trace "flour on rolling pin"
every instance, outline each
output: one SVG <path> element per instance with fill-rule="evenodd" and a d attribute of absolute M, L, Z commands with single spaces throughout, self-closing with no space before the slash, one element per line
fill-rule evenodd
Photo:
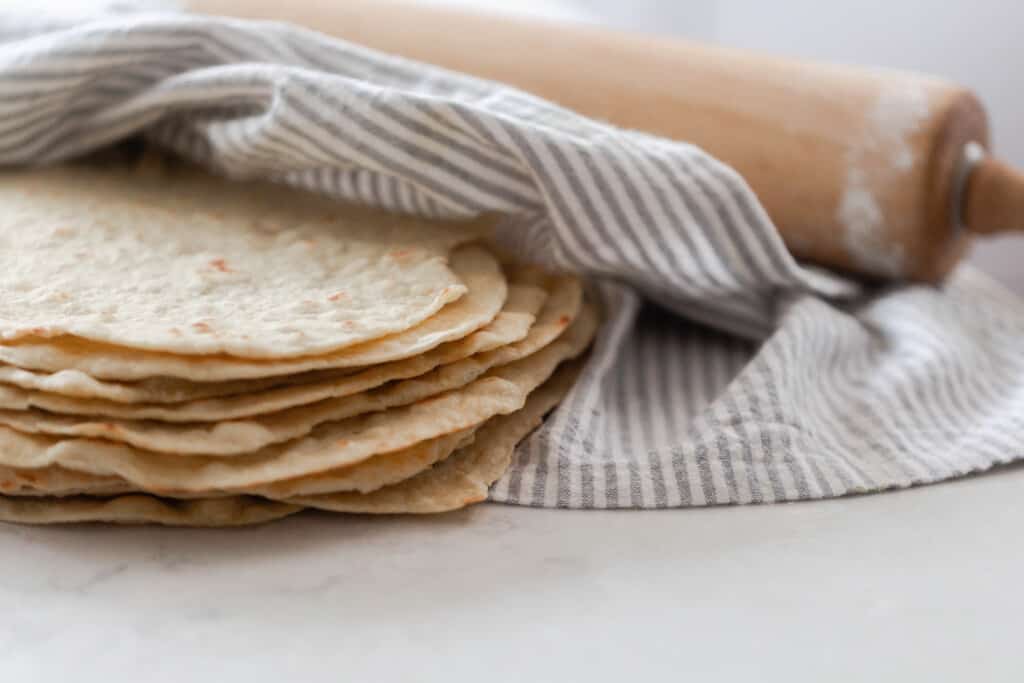
<path fill-rule="evenodd" d="M 924 88 L 916 84 L 908 84 L 905 88 L 883 87 L 865 120 L 865 127 L 860 136 L 851 140 L 846 154 L 846 180 L 838 210 L 838 218 L 844 229 L 843 242 L 857 265 L 873 272 L 882 273 L 894 278 L 905 274 L 905 246 L 890 240 L 887 229 L 895 218 L 885 215 L 878 197 L 883 194 L 897 191 L 917 161 L 910 137 L 919 130 L 921 123 L 929 114 L 928 98 Z"/>

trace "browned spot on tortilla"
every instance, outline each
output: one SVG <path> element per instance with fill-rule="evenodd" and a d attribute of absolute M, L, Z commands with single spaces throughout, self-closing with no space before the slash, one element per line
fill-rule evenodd
<path fill-rule="evenodd" d="M 333 302 L 348 298 L 347 292 L 342 291 L 338 291 L 334 293 L 327 296 L 328 300 Z"/>
<path fill-rule="evenodd" d="M 37 478 L 35 475 L 28 473 L 22 473 L 21 476 L 24 481 L 34 484 L 37 482 Z"/>
<path fill-rule="evenodd" d="M 210 327 L 207 323 L 203 322 L 192 323 L 192 327 L 198 331 L 204 333 L 209 333 L 212 331 Z"/>
<path fill-rule="evenodd" d="M 335 443 L 336 446 L 341 447 L 345 447 L 349 444 L 349 440 L 345 439 L 338 439 Z"/>
<path fill-rule="evenodd" d="M 173 327 L 169 330 L 172 335 L 177 336 L 182 336 L 182 333 L 179 328 L 175 327 Z"/>
<path fill-rule="evenodd" d="M 5 481 L 0 481 L 0 488 L 7 490 L 13 490 L 16 486 L 14 482 L 7 480 L 3 480 Z"/>
<path fill-rule="evenodd" d="M 221 272 L 227 273 L 232 271 L 223 258 L 218 258 L 210 261 L 210 265 L 215 269 Z"/>
<path fill-rule="evenodd" d="M 394 260 L 400 263 L 409 261 L 415 254 L 414 250 L 406 248 L 407 249 L 397 249 L 389 252 L 389 256 Z"/>
<path fill-rule="evenodd" d="M 565 326 L 569 324 L 571 320 L 570 321 L 570 316 L 564 315 L 560 317 L 558 322 L 560 326 Z"/>
<path fill-rule="evenodd" d="M 33 327 L 28 330 L 29 333 L 33 335 L 40 335 L 38 336 L 46 335 L 48 329 L 44 327 Z"/>

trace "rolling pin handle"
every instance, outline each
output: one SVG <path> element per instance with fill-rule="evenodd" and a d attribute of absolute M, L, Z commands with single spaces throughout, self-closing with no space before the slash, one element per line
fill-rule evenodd
<path fill-rule="evenodd" d="M 965 151 L 965 163 L 970 164 L 963 191 L 962 210 L 963 222 L 973 234 L 991 234 L 1024 229 L 1024 174 L 998 159 L 984 155 L 972 160 L 971 144 Z"/>

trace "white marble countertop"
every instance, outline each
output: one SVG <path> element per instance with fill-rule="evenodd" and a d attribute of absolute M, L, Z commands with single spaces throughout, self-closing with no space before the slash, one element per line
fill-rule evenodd
<path fill-rule="evenodd" d="M 999 473 L 904 492 L 815 503 L 677 511 L 570 512 L 486 505 L 440 518 L 352 518 L 306 515 L 257 529 L 218 531 L 94 527 L 33 529 L 0 524 L 0 605 L 0 680 L 33 682 L 378 680 L 515 681 L 640 680 L 771 681 L 1019 681 L 1018 637 L 1024 611 L 1024 545 L 1018 541 L 1024 512 L 1024 468 Z"/>

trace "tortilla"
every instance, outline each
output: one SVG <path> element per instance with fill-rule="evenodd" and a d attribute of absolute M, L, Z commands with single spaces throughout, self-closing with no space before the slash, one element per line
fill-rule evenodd
<path fill-rule="evenodd" d="M 465 386 L 418 403 L 320 425 L 305 437 L 230 458 L 194 455 L 190 457 L 153 452 L 98 439 L 66 439 L 24 433 L 0 427 L 0 463 L 15 468 L 39 469 L 55 465 L 87 473 L 119 476 L 146 491 L 221 491 L 242 490 L 281 480 L 312 475 L 355 464 L 379 454 L 395 452 L 421 442 L 479 426 L 491 417 L 520 410 L 530 392 L 546 380 L 561 361 L 577 356 L 588 346 L 597 328 L 597 314 L 589 305 L 567 331 L 552 343 L 526 358 L 490 370 L 487 374 Z"/>
<path fill-rule="evenodd" d="M 315 495 L 329 492 L 346 491 L 369 492 L 407 479 L 429 468 L 434 464 L 450 456 L 455 450 L 472 443 L 476 429 L 471 428 L 415 444 L 406 449 L 369 458 L 357 464 L 312 475 L 274 482 L 263 486 L 235 492 L 279 498 L 298 495 Z M 37 469 L 25 469 L 0 466 L 0 494 L 9 496 L 60 497 L 80 495 L 109 496 L 139 492 L 138 488 L 119 476 L 91 474 L 68 469 L 61 466 L 53 466 Z M 195 492 L 189 491 L 161 490 L 160 496 L 186 499 L 230 494 L 216 491 Z"/>
<path fill-rule="evenodd" d="M 572 386 L 582 367 L 582 361 L 572 361 L 559 368 L 554 375 L 529 396 L 523 409 L 509 415 L 494 417 L 476 432 L 451 435 L 434 441 L 431 449 L 413 448 L 423 460 L 412 475 L 397 471 L 402 465 L 417 460 L 405 451 L 377 456 L 357 465 L 303 479 L 278 482 L 257 490 L 260 495 L 277 499 L 291 498 L 294 503 L 341 512 L 378 513 L 427 513 L 448 511 L 485 499 L 489 488 L 508 468 L 516 445 L 542 421 L 543 415 L 556 406 Z M 61 496 L 86 493 L 92 496 L 125 494 L 131 491 L 129 484 L 118 477 L 103 477 L 70 471 L 58 466 L 32 474 L 28 471 L 0 470 L 0 484 L 5 494 Z M 24 488 L 12 489 L 11 481 L 22 476 Z M 379 485 L 386 478 L 391 478 L 391 485 Z M 379 472 L 387 472 L 388 477 L 380 477 Z"/>
<path fill-rule="evenodd" d="M 220 354 L 186 356 L 136 349 L 66 336 L 49 339 L 33 338 L 0 345 L 0 361 L 22 368 L 52 372 L 75 370 L 99 379 L 128 381 L 163 376 L 175 377 L 198 382 L 206 382 L 269 377 L 329 368 L 348 368 L 382 363 L 419 355 L 445 342 L 463 338 L 491 322 L 500 311 L 507 295 L 507 284 L 498 262 L 482 247 L 469 245 L 455 250 L 451 256 L 452 270 L 472 293 L 447 306 L 421 323 L 405 331 L 322 355 L 275 359 L 242 358 Z"/>
<path fill-rule="evenodd" d="M 486 499 L 488 489 L 508 468 L 516 445 L 541 423 L 544 414 L 553 408 L 570 389 L 582 365 L 579 361 L 566 364 L 530 396 L 521 411 L 491 419 L 482 429 L 472 444 L 464 446 L 442 462 L 412 477 L 368 493 L 338 493 L 300 497 L 294 500 L 322 510 L 352 513 L 388 514 L 399 513 L 437 513 L 457 509 Z M 231 496 L 209 499 L 169 500 L 141 494 L 130 494 L 108 499 L 79 496 L 67 498 L 12 498 L 0 495 L 0 520 L 37 524 L 103 521 L 123 523 L 152 523 L 180 526 L 228 526 L 261 523 L 299 512 L 300 506 L 248 496 Z"/>
<path fill-rule="evenodd" d="M 67 337 L 130 348 L 186 355 L 220 354 L 257 359 L 289 358 L 325 354 L 411 329 L 464 295 L 467 289 L 447 265 L 451 249 L 479 237 L 479 231 L 463 224 L 429 221 L 341 203 L 275 184 L 234 182 L 195 172 L 154 178 L 117 169 L 79 166 L 4 173 L 0 194 L 0 341 L 33 343 Z"/>
<path fill-rule="evenodd" d="M 368 493 L 342 492 L 323 495 L 293 497 L 288 501 L 313 508 L 337 512 L 381 514 L 404 513 L 439 513 L 453 510 L 486 500 L 490 486 L 502 476 L 509 467 L 516 446 L 541 423 L 545 414 L 555 407 L 571 388 L 582 367 L 582 361 L 573 361 L 564 365 L 546 382 L 530 395 L 524 407 L 515 413 L 494 417 L 478 430 L 473 443 L 460 449 L 437 465 L 409 479 Z"/>
<path fill-rule="evenodd" d="M 582 298 L 578 281 L 570 278 L 549 278 L 547 285 L 553 289 L 551 297 L 543 290 L 532 285 L 512 285 L 504 309 L 491 324 L 461 340 L 446 343 L 422 355 L 345 374 L 327 371 L 266 390 L 208 399 L 200 399 L 174 404 L 126 404 L 112 401 L 66 397 L 47 392 L 35 392 L 0 384 L 0 408 L 11 410 L 26 410 L 33 407 L 67 415 L 89 415 L 127 419 L 151 419 L 169 422 L 203 422 L 234 419 L 272 412 L 327 399 L 352 395 L 394 381 L 421 375 L 441 365 L 452 363 L 472 355 L 517 342 L 525 338 L 541 312 L 541 324 L 550 319 L 575 318 Z"/>
<path fill-rule="evenodd" d="M 146 450 L 182 455 L 235 456 L 307 435 L 318 425 L 368 413 L 411 404 L 466 385 L 494 367 L 522 359 L 551 343 L 570 324 L 569 317 L 549 309 L 537 322 L 522 341 L 441 366 L 430 372 L 410 379 L 394 382 L 369 391 L 327 399 L 310 404 L 236 420 L 173 423 L 106 418 L 79 417 L 52 413 L 36 409 L 24 410 L 0 410 L 0 423 L 22 432 L 63 436 L 101 438 L 124 443 Z"/>
<path fill-rule="evenodd" d="M 157 524 L 170 526 L 219 527 L 260 524 L 282 518 L 300 511 L 301 507 L 256 497 L 240 496 L 222 497 L 213 499 L 169 500 L 141 494 L 131 494 L 108 499 L 83 497 L 47 499 L 43 498 L 12 498 L 0 496 L 0 521 L 34 524 L 52 524 L 94 522 L 111 522 L 123 524 Z"/>

